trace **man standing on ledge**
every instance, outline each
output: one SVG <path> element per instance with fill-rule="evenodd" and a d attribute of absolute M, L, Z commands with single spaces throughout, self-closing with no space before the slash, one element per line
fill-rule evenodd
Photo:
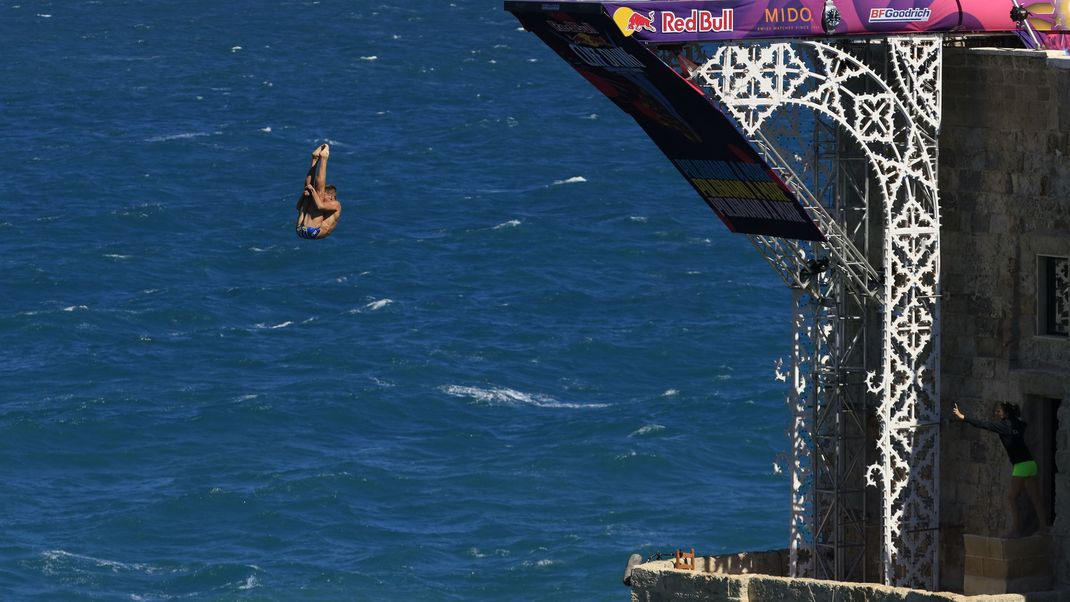
<path fill-rule="evenodd" d="M 297 203 L 298 216 L 296 226 L 296 236 L 305 239 L 322 239 L 331 234 L 336 226 L 341 212 L 341 204 L 337 199 L 336 188 L 332 185 L 326 185 L 326 173 L 329 154 L 329 145 L 323 144 L 313 151 L 311 166 L 306 176 L 304 192 Z"/>

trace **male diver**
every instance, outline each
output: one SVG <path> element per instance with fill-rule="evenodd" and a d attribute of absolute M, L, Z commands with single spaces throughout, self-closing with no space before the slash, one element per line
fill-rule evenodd
<path fill-rule="evenodd" d="M 322 239 L 331 234 L 336 226 L 341 212 L 341 205 L 337 198 L 335 185 L 326 185 L 326 173 L 330 147 L 324 143 L 312 152 L 312 163 L 305 179 L 305 189 L 296 206 L 298 213 L 296 228 L 297 236 L 304 239 Z"/>

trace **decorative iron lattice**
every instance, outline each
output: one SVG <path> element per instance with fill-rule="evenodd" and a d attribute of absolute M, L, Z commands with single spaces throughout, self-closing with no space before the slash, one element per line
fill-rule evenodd
<path fill-rule="evenodd" d="M 1054 271 L 1054 331 L 1064 335 L 1070 332 L 1070 262 L 1065 258 L 1059 258 L 1055 260 Z"/>
<path fill-rule="evenodd" d="M 792 413 L 790 431 L 791 443 L 791 517 L 789 547 L 789 560 L 792 576 L 811 577 L 815 575 L 812 550 L 813 534 L 807 519 L 813 504 L 812 441 L 810 437 L 811 423 L 813 415 L 813 388 L 810 381 L 812 356 L 810 352 L 815 346 L 812 341 L 813 327 L 815 322 L 814 305 L 801 287 L 793 287 L 792 292 L 793 321 L 792 325 L 793 341 L 790 370 L 790 386 L 786 401 Z M 777 380 L 788 381 L 789 374 L 781 372 L 782 365 L 777 365 Z"/>
<path fill-rule="evenodd" d="M 882 566 L 884 583 L 933 589 L 938 585 L 939 263 L 939 225 L 936 136 L 939 125 L 942 41 L 935 37 L 906 37 L 831 45 L 815 41 L 728 43 L 718 46 L 691 75 L 713 95 L 761 150 L 775 116 L 797 106 L 835 124 L 863 153 L 883 206 L 882 365 L 869 373 L 868 388 L 876 396 L 880 433 L 875 445 L 880 460 L 868 468 L 866 479 L 882 491 Z M 840 479 L 856 457 L 820 457 L 821 423 L 831 416 L 857 419 L 858 400 L 840 399 L 844 377 L 855 369 L 844 365 L 861 333 L 842 328 L 847 320 L 866 321 L 866 304 L 845 305 L 851 283 L 867 283 L 867 267 L 836 248 L 854 247 L 858 234 L 843 211 L 833 213 L 839 226 L 827 245 L 786 245 L 758 238 L 755 243 L 788 284 L 807 287 L 820 308 L 839 303 L 839 311 L 814 311 L 811 326 L 800 327 L 802 299 L 795 299 L 796 345 L 809 345 L 809 351 L 794 350 L 795 371 L 810 370 L 813 379 L 795 379 L 790 399 L 794 407 L 794 457 L 810 447 L 810 464 L 797 458 L 793 471 L 792 546 L 810 532 L 818 577 L 834 575 L 820 568 L 823 539 L 842 537 L 844 525 L 861 517 L 851 515 L 855 505 L 842 496 L 831 500 L 832 508 L 802 496 L 809 478 L 813 492 L 821 489 L 820 478 Z M 808 260 L 831 259 L 831 288 L 800 282 L 795 274 Z M 784 159 L 793 149 L 775 149 L 764 156 L 777 168 L 791 170 Z M 880 65 L 868 64 L 854 55 L 869 53 L 877 46 L 884 50 Z M 828 204 L 829 195 L 814 196 L 797 177 L 788 183 L 797 191 Z M 850 553 L 851 539 L 832 548 L 837 556 Z M 804 406 L 810 411 L 809 424 L 798 417 Z M 838 572 L 847 563 L 836 557 L 832 564 Z"/>

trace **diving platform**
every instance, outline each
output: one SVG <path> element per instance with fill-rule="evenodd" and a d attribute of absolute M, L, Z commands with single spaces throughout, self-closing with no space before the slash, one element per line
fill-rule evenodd
<path fill-rule="evenodd" d="M 1018 1 L 938 0 L 919 3 L 900 0 L 644 0 L 617 2 L 508 0 L 504 8 L 641 127 L 729 231 L 747 237 L 792 292 L 793 347 L 776 374 L 787 386 L 786 402 L 791 413 L 791 532 L 788 550 L 789 577 L 880 582 L 887 585 L 935 590 L 940 582 L 940 387 L 941 219 L 938 168 L 944 47 L 997 40 L 1001 45 L 1060 51 L 1070 46 L 1064 0 L 1021 5 Z M 877 576 L 867 566 L 867 557 L 879 557 Z"/>

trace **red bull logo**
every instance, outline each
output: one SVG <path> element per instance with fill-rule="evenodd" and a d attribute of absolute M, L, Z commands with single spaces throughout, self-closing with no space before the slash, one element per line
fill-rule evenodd
<path fill-rule="evenodd" d="M 625 36 L 630 36 L 635 33 L 644 31 L 656 33 L 655 24 L 655 11 L 650 11 L 644 14 L 627 7 L 620 7 L 614 11 L 613 19 Z"/>
<path fill-rule="evenodd" d="M 627 28 L 633 32 L 646 31 L 655 32 L 655 29 L 653 25 L 654 16 L 654 12 L 650 11 L 646 17 L 640 13 L 634 13 L 630 16 Z"/>

